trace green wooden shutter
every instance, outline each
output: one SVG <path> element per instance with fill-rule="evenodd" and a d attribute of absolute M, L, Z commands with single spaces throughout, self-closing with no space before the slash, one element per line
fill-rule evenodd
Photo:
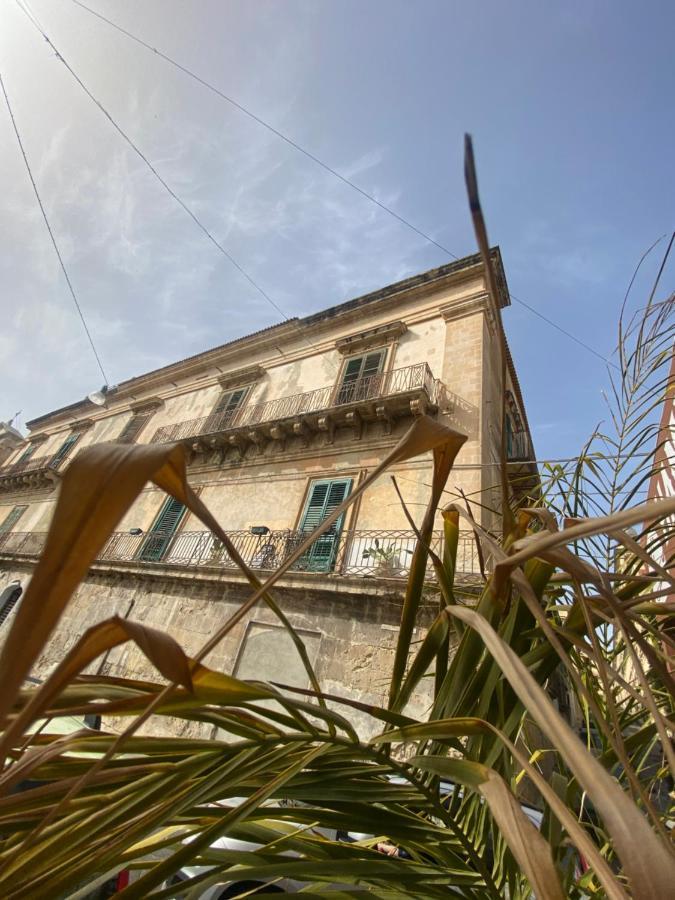
<path fill-rule="evenodd" d="M 362 366 L 361 377 L 365 378 L 376 374 L 380 371 L 384 357 L 384 351 L 379 351 L 374 353 L 368 354 L 364 357 Z"/>
<path fill-rule="evenodd" d="M 506 427 L 506 449 L 507 459 L 513 459 L 514 443 L 513 424 L 510 416 L 507 414 L 505 423 Z"/>
<path fill-rule="evenodd" d="M 37 447 L 37 444 L 33 443 L 28 446 L 16 462 L 17 463 L 21 463 L 26 461 L 31 458 Z"/>
<path fill-rule="evenodd" d="M 339 480 L 315 482 L 311 487 L 301 524 L 301 531 L 310 532 L 338 507 L 348 495 L 351 489 L 352 479 L 341 479 Z M 299 567 L 313 571 L 331 571 L 335 563 L 344 516 L 340 516 L 325 534 L 319 537 L 299 562 Z"/>
<path fill-rule="evenodd" d="M 117 439 L 117 443 L 134 443 L 137 437 L 140 432 L 150 419 L 152 414 L 147 414 L 143 415 L 133 415 L 125 425 Z"/>
<path fill-rule="evenodd" d="M 161 559 L 185 512 L 185 506 L 173 497 L 168 497 L 157 517 L 141 548 L 139 558 L 150 561 L 156 561 Z"/>
<path fill-rule="evenodd" d="M 208 417 L 202 430 L 202 433 L 216 432 L 225 428 L 231 423 L 234 418 L 235 412 L 240 408 L 249 389 L 247 387 L 231 391 L 224 391 L 217 400 L 212 412 Z"/>
<path fill-rule="evenodd" d="M 385 350 L 380 350 L 375 352 L 347 360 L 344 371 L 341 385 L 338 395 L 338 403 L 342 404 L 361 399 L 366 399 L 377 394 L 377 380 L 370 377 L 377 374 L 381 371 L 385 356 Z"/>
<path fill-rule="evenodd" d="M 52 467 L 57 467 L 66 456 L 74 444 L 80 439 L 81 435 L 78 433 L 74 433 L 69 436 L 54 455 L 50 461 L 49 465 Z"/>
<path fill-rule="evenodd" d="M 381 378 L 376 377 L 381 371 L 384 361 L 385 355 L 385 351 L 382 350 L 374 353 L 367 354 L 364 358 L 360 377 L 355 399 L 362 400 L 378 396 L 380 393 Z"/>
<path fill-rule="evenodd" d="M 0 533 L 5 533 L 11 530 L 12 528 L 20 518 L 28 507 L 26 504 L 22 506 L 15 506 L 0 524 Z"/>

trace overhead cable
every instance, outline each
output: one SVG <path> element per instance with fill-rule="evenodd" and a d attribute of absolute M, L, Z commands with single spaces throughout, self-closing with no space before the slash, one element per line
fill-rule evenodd
<path fill-rule="evenodd" d="M 312 350 L 319 351 L 305 335 L 296 320 L 289 317 L 284 311 L 264 289 L 230 253 L 196 214 L 165 180 L 149 159 L 85 84 L 35 19 L 19 0 L 16 0 L 18 6 L 54 52 L 56 56 L 87 96 L 99 109 L 123 139 L 142 161 L 166 191 L 187 214 L 209 240 L 229 261 L 254 289 L 272 306 L 285 322 L 295 324 L 302 339 Z M 281 350 L 282 356 L 287 356 Z"/>
<path fill-rule="evenodd" d="M 158 49 L 79 0 L 72 0 L 73 3 L 164 60 L 224 100 L 317 165 L 374 204 L 428 242 L 456 261 L 460 258 L 448 248 L 386 204 L 332 167 L 303 146 L 242 104 L 167 54 Z M 615 364 L 602 353 L 522 299 L 509 291 L 510 298 L 608 365 L 616 368 Z"/>
<path fill-rule="evenodd" d="M 33 190 L 53 246 L 73 301 L 95 358 L 104 380 L 104 384 L 108 385 L 109 382 L 91 333 L 67 270 L 44 206 L 21 138 L 1 73 L 0 75 L 0 84 L 11 121 Z"/>

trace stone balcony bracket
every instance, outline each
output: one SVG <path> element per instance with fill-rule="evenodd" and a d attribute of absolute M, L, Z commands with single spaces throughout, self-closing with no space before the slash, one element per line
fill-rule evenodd
<path fill-rule="evenodd" d="M 346 423 L 352 430 L 353 436 L 355 440 L 361 440 L 363 433 L 363 421 L 358 409 L 345 413 L 345 419 Z"/>
<path fill-rule="evenodd" d="M 375 410 L 376 417 L 383 422 L 383 429 L 385 434 L 391 434 L 393 429 L 394 422 L 394 418 L 389 409 L 386 402 L 376 403 Z"/>
<path fill-rule="evenodd" d="M 0 475 L 0 492 L 13 492 L 19 490 L 37 490 L 45 488 L 52 489 L 61 477 L 57 471 L 45 465 L 44 467 L 36 470 L 25 472 L 17 472 L 12 474 Z"/>
<path fill-rule="evenodd" d="M 317 418 L 317 429 L 325 434 L 325 442 L 328 446 L 334 443 L 335 422 L 332 416 L 328 415 L 324 415 Z"/>
<path fill-rule="evenodd" d="M 419 417 L 427 414 L 429 407 L 425 398 L 417 398 L 412 400 L 411 398 L 410 405 L 411 414 L 415 417 Z"/>
<path fill-rule="evenodd" d="M 237 448 L 240 460 L 251 450 L 250 456 L 266 453 L 284 453 L 288 448 L 307 449 L 316 438 L 325 445 L 333 445 L 337 431 L 354 440 L 361 440 L 368 423 L 379 424 L 380 433 L 391 434 L 397 420 L 434 412 L 446 404 L 447 390 L 433 375 L 426 363 L 419 363 L 400 369 L 379 373 L 346 384 L 332 385 L 289 397 L 282 397 L 256 404 L 247 403 L 220 417 L 209 416 L 161 427 L 153 434 L 152 442 L 182 441 L 194 448 L 196 454 L 206 455 L 220 448 L 224 457 L 230 448 Z"/>
<path fill-rule="evenodd" d="M 258 455 L 262 455 L 269 441 L 269 437 L 261 429 L 257 429 L 249 429 L 245 434 L 246 440 L 250 442 L 250 444 L 257 448 Z"/>
<path fill-rule="evenodd" d="M 292 423 L 292 431 L 294 435 L 300 439 L 301 445 L 305 448 L 309 446 L 311 435 L 311 430 L 308 425 L 302 418 Z"/>

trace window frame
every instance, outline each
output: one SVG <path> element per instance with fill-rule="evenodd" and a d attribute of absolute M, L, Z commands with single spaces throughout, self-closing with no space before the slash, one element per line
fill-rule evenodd
<path fill-rule="evenodd" d="M 171 530 L 167 532 L 163 543 L 156 537 L 162 533 L 157 527 L 162 518 L 169 509 L 172 503 L 180 503 L 172 496 L 167 496 L 161 505 L 153 520 L 152 524 L 146 533 L 138 549 L 136 558 L 140 561 L 151 562 L 159 562 L 164 558 L 167 550 L 179 530 L 187 512 L 187 506 L 181 503 L 182 507 Z M 153 538 L 156 539 L 157 547 L 153 548 Z"/>
<path fill-rule="evenodd" d="M 373 375 L 386 376 L 390 352 L 390 346 L 380 346 L 358 352 L 344 357 L 333 395 L 333 405 L 338 406 L 347 405 L 353 402 L 358 402 L 362 399 L 372 399 L 371 395 L 349 399 L 341 399 L 341 395 L 347 384 L 345 380 L 350 363 L 356 360 L 361 360 L 360 373 L 353 381 L 357 382 L 364 378 L 362 373 L 367 357 L 379 354 L 380 358 L 378 369 Z"/>
<path fill-rule="evenodd" d="M 204 434 L 221 431 L 232 425 L 235 414 L 245 406 L 252 391 L 253 383 L 236 387 L 221 388 L 220 392 L 200 432 Z M 232 415 L 225 422 L 228 409 L 229 399 L 241 391 L 241 396 L 238 402 L 229 411 Z"/>
<path fill-rule="evenodd" d="M 347 516 L 346 510 L 324 535 L 320 536 L 298 562 L 298 567 L 309 571 L 330 572 L 334 571 Z M 305 530 L 304 525 L 310 509 L 312 497 L 315 489 L 321 485 L 328 485 L 323 505 L 324 511 L 322 516 L 313 527 L 323 522 L 330 512 L 326 510 L 332 484 L 346 483 L 347 487 L 339 505 L 351 495 L 357 479 L 353 474 L 333 475 L 321 478 L 310 478 L 300 507 L 299 515 L 296 521 L 295 532 L 303 538 L 314 528 Z M 322 554 L 329 542 L 330 546 L 328 555 Z M 325 565 L 316 565 L 317 562 Z"/>
<path fill-rule="evenodd" d="M 12 531 L 17 522 L 21 519 L 23 515 L 28 508 L 29 504 L 20 504 L 12 507 L 6 516 L 0 523 L 0 534 L 6 534 Z M 18 511 L 18 515 L 10 522 L 11 517 Z"/>
<path fill-rule="evenodd" d="M 154 411 L 151 412 L 133 412 L 131 416 L 124 425 L 120 433 L 115 440 L 119 443 L 128 444 L 138 443 L 138 438 L 143 430 L 147 426 L 154 414 Z M 140 419 L 140 426 L 137 426 L 134 432 L 133 428 Z M 127 430 L 131 432 L 131 438 L 126 434 Z"/>
<path fill-rule="evenodd" d="M 83 432 L 73 432 L 64 440 L 56 451 L 52 454 L 48 464 L 52 468 L 58 468 L 61 464 L 69 455 L 73 447 L 77 445 L 82 437 Z"/>

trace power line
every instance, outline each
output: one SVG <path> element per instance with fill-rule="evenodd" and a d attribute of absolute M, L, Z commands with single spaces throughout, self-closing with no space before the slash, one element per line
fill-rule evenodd
<path fill-rule="evenodd" d="M 71 281 L 40 196 L 24 147 L 1 74 L 0 75 L 0 84 L 19 147 L 43 218 L 72 298 L 99 368 L 104 380 L 104 384 L 108 384 L 109 380 L 104 369 Z"/>
<path fill-rule="evenodd" d="M 16 0 L 17 5 L 51 48 L 57 57 L 85 93 L 100 110 L 128 145 L 137 155 L 168 193 L 189 216 L 209 240 L 268 303 L 274 308 L 284 321 L 290 323 L 294 321 L 288 317 L 284 311 L 261 286 L 217 239 L 210 230 L 163 178 L 153 164 L 88 88 L 60 52 L 38 23 L 36 19 L 20 1 Z M 316 347 L 305 335 L 301 328 L 297 325 L 298 332 L 306 344 L 313 350 L 318 352 Z M 282 356 L 287 356 L 281 351 Z"/>
<path fill-rule="evenodd" d="M 71 0 L 75 4 L 164 60 L 230 104 L 330 174 L 354 190 L 429 243 L 435 246 L 454 260 L 460 259 L 452 251 L 384 203 L 342 174 L 291 138 L 227 94 L 176 60 L 88 6 L 80 0 Z M 542 320 L 610 366 L 618 368 L 611 360 L 578 337 L 511 292 L 508 293 L 511 298 Z"/>

